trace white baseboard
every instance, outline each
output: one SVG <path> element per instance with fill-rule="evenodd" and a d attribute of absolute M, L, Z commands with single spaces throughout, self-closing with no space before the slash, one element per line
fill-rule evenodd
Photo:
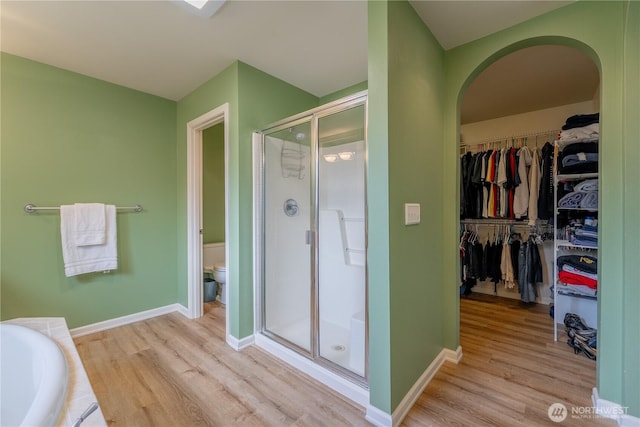
<path fill-rule="evenodd" d="M 255 340 L 253 335 L 248 336 L 241 339 L 238 339 L 233 336 L 229 334 L 226 337 L 226 341 L 228 345 L 234 349 L 235 351 L 239 351 L 253 344 L 254 344 Z"/>
<path fill-rule="evenodd" d="M 627 414 L 627 408 L 622 406 L 619 404 L 600 398 L 597 388 L 593 388 L 592 393 L 592 402 L 596 413 L 600 416 L 615 420 L 619 427 L 636 427 L 640 426 L 640 418 L 635 417 Z"/>
<path fill-rule="evenodd" d="M 443 349 L 431 363 L 420 377 L 414 384 L 393 412 L 391 416 L 376 408 L 368 406 L 366 417 L 368 421 L 378 426 L 385 427 L 398 426 L 408 413 L 429 383 L 444 363 L 446 361 L 450 361 L 457 364 L 462 357 L 462 349 L 459 345 L 456 350 L 447 349 Z"/>
<path fill-rule="evenodd" d="M 393 424 L 392 416 L 389 414 L 371 405 L 367 405 L 366 410 L 366 420 L 372 424 L 379 427 L 392 426 Z"/>
<path fill-rule="evenodd" d="M 174 312 L 178 312 L 188 318 L 188 312 L 187 308 L 180 304 L 175 303 L 169 305 L 148 310 L 116 318 L 87 325 L 72 329 L 70 331 L 72 337 L 78 337 L 106 330 L 144 320 Z"/>
<path fill-rule="evenodd" d="M 337 392 L 356 403 L 367 408 L 369 401 L 369 391 L 366 389 L 320 366 L 311 360 L 258 333 L 255 336 L 255 344 L 260 348 L 308 375 L 326 385 Z"/>

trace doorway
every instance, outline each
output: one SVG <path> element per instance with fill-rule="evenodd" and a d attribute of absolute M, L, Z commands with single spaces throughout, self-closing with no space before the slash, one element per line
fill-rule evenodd
<path fill-rule="evenodd" d="M 203 195 L 203 134 L 204 130 L 219 124 L 223 125 L 224 151 L 224 196 L 219 198 L 224 201 L 224 237 L 229 235 L 228 205 L 229 195 L 228 186 L 229 120 L 229 104 L 226 103 L 198 117 L 187 123 L 187 253 L 188 305 L 187 310 L 189 318 L 197 318 L 202 316 L 203 312 Z M 227 342 L 229 342 L 229 306 L 227 303 L 226 316 Z M 229 260 L 229 250 L 228 239 L 225 238 L 225 260 Z M 227 271 L 226 287 L 234 280 Z"/>
<path fill-rule="evenodd" d="M 557 278 L 557 259 L 568 247 L 559 243 L 561 233 L 569 222 L 558 205 L 559 196 L 554 194 L 555 190 L 566 190 L 568 178 L 556 179 L 559 174 L 549 174 L 547 184 L 528 185 L 527 191 L 546 191 L 550 201 L 544 215 L 539 203 L 535 205 L 535 212 L 524 205 L 494 205 L 494 213 L 487 213 L 482 191 L 498 181 L 480 185 L 477 193 L 465 192 L 466 183 L 472 182 L 465 173 L 465 162 L 473 161 L 484 155 L 486 160 L 493 154 L 513 153 L 517 165 L 522 151 L 541 154 L 539 163 L 532 161 L 529 166 L 544 171 L 543 160 L 545 150 L 550 156 L 547 165 L 553 167 L 553 152 L 562 152 L 562 141 L 567 132 L 565 126 L 571 117 L 596 115 L 600 107 L 600 77 L 598 67 L 590 57 L 578 49 L 559 45 L 539 45 L 518 50 L 497 60 L 482 71 L 468 86 L 461 104 L 460 139 L 461 154 L 468 152 L 461 160 L 461 226 L 460 240 L 468 230 L 475 241 L 486 248 L 500 242 L 499 247 L 513 249 L 511 241 L 517 239 L 519 248 L 526 244 L 537 249 L 541 258 L 540 279 L 531 280 L 531 286 L 526 286 L 525 298 L 517 276 L 518 253 L 512 258 L 513 262 L 500 265 L 496 277 L 486 270 L 481 274 L 470 274 L 462 267 L 461 278 L 466 284 L 463 291 L 485 302 L 502 299 L 502 305 L 518 308 L 524 317 L 528 310 L 542 310 L 551 315 L 545 316 L 548 323 L 547 340 L 559 349 L 573 354 L 573 348 L 567 347 L 562 322 L 567 311 L 579 314 L 590 328 L 597 328 L 597 297 L 562 293 L 562 284 Z M 504 272 L 499 269 L 514 266 L 516 277 L 506 281 Z M 596 136 L 570 142 L 592 143 L 600 138 Z M 589 251 L 594 249 L 573 245 L 570 252 Z M 552 343 L 559 324 L 562 332 L 558 339 L 559 343 Z M 460 335 L 470 334 L 461 320 Z M 532 177 L 527 171 L 523 183 Z M 580 219 L 580 215 L 573 213 L 571 219 Z M 561 128 L 565 129 L 562 137 L 558 137 Z M 481 204 L 475 203 L 479 196 Z"/>

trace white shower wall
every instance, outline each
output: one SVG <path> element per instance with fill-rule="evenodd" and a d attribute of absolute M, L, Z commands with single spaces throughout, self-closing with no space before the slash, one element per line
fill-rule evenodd
<path fill-rule="evenodd" d="M 319 196 L 319 277 L 320 319 L 347 329 L 351 329 L 351 319 L 365 309 L 365 263 L 366 259 L 365 244 L 365 141 L 359 141 L 327 148 L 322 146 L 320 159 Z M 328 162 L 323 159 L 325 154 L 336 154 L 347 152 L 353 153 L 353 159 Z M 347 249 L 353 252 L 347 254 Z"/>
<path fill-rule="evenodd" d="M 299 176 L 284 176 L 281 169 L 281 153 L 283 140 L 267 136 L 265 146 L 265 163 L 271 167 L 267 168 L 265 187 L 268 191 L 264 201 L 265 229 L 265 282 L 269 284 L 269 289 L 265 295 L 266 313 L 266 324 L 270 330 L 277 333 L 293 324 L 310 322 L 310 246 L 306 244 L 305 238 L 310 222 L 310 181 L 308 165 Z M 284 211 L 284 202 L 290 198 L 297 202 L 299 211 L 296 216 L 288 217 Z M 309 345 L 308 328 L 303 327 L 307 334 L 294 342 L 306 349 Z M 299 146 L 305 156 L 303 161 L 309 165 L 309 147 Z"/>
<path fill-rule="evenodd" d="M 364 171 L 365 149 L 364 140 L 329 148 L 322 148 L 322 155 L 348 151 L 355 153 L 353 160 L 339 160 L 330 164 L 320 156 L 319 210 L 319 300 L 320 320 L 350 330 L 352 317 L 365 310 L 365 180 Z M 274 165 L 280 166 L 283 140 L 266 136 L 265 163 L 271 166 L 271 173 L 268 170 L 265 184 L 268 194 L 264 201 L 267 235 L 272 237 L 265 243 L 265 280 L 270 286 L 264 300 L 268 307 L 266 323 L 274 333 L 297 323 L 310 323 L 310 246 L 305 243 L 305 232 L 310 229 L 311 204 L 310 181 L 308 166 L 303 172 L 301 180 L 296 176 L 285 177 Z M 285 215 L 283 207 L 287 199 L 295 199 L 299 209 L 298 215 L 291 217 Z M 350 264 L 345 256 L 345 242 L 355 251 Z M 305 153 L 305 163 L 309 164 L 309 147 L 299 146 Z M 295 343 L 306 348 L 308 336 Z M 346 221 L 340 223 L 342 216 Z M 270 257 L 269 253 L 278 255 Z"/>

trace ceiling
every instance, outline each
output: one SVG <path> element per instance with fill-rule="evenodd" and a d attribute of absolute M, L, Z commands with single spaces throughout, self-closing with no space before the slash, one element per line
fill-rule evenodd
<path fill-rule="evenodd" d="M 173 100 L 179 100 L 237 60 L 241 61 L 288 82 L 317 96 L 323 96 L 367 79 L 367 1 L 278 1 L 272 0 L 242 1 L 228 0 L 212 18 L 203 18 L 190 13 L 174 1 L 56 1 L 21 1 L 1 0 L 0 5 L 0 44 L 2 51 Z M 567 1 L 524 0 L 502 1 L 424 1 L 412 0 L 411 4 L 445 49 L 449 49 L 571 3 Z M 480 109 L 499 118 L 501 110 L 515 111 L 507 105 L 510 101 L 495 96 L 495 85 L 506 80 L 498 75 L 487 81 L 485 91 L 478 89 L 478 97 L 491 96 L 464 113 L 466 122 Z M 549 93 L 565 93 L 566 81 L 555 85 L 550 77 L 543 89 L 529 95 L 517 96 L 516 90 L 531 86 L 514 81 L 509 91 L 520 107 L 529 103 L 537 109 L 541 104 L 534 97 L 566 103 L 561 96 L 549 97 Z M 511 66 L 494 71 L 526 79 L 539 76 L 541 71 L 528 64 L 517 74 Z M 537 59 L 534 63 L 548 64 L 547 73 L 554 70 L 553 62 Z M 567 94 L 567 99 L 575 99 L 574 94 Z"/>

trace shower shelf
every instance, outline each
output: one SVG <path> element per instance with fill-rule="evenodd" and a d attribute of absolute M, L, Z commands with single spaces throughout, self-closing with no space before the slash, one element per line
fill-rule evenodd
<path fill-rule="evenodd" d="M 302 180 L 305 176 L 304 173 L 305 167 L 304 162 L 305 154 L 301 149 L 301 147 L 295 148 L 287 147 L 287 142 L 283 140 L 281 151 L 281 164 L 282 174 L 284 178 L 295 177 Z"/>

